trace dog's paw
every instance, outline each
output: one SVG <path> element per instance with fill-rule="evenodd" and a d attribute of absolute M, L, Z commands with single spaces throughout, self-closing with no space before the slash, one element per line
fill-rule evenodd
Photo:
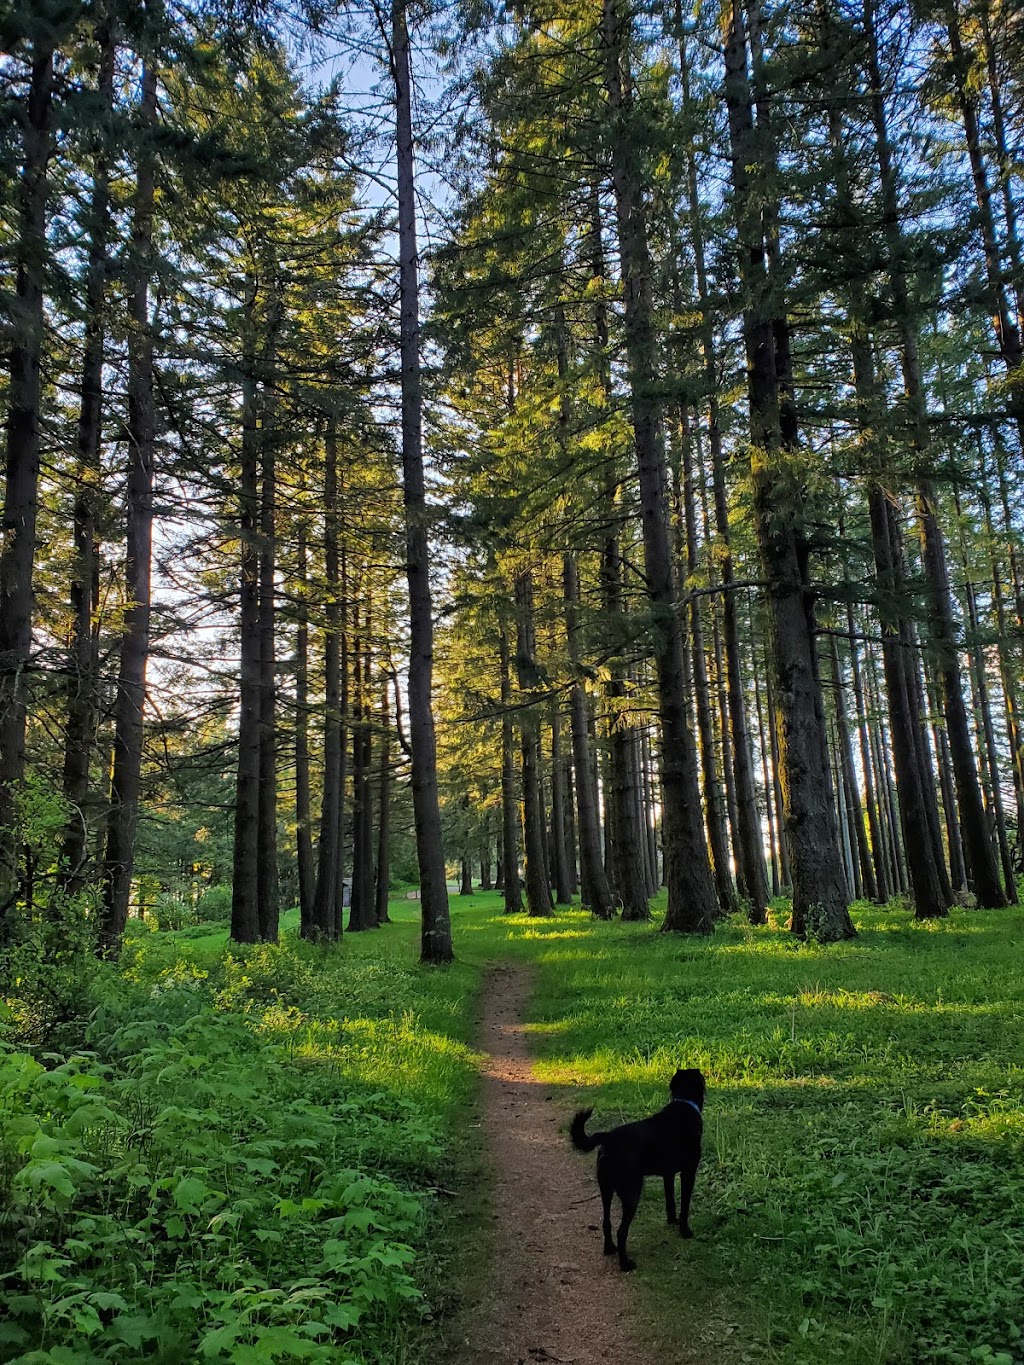
<path fill-rule="evenodd" d="M 625 1274 L 636 1269 L 636 1262 L 630 1259 L 620 1262 L 620 1268 Z"/>
<path fill-rule="evenodd" d="M 616 1254 L 616 1247 L 610 1243 L 604 1246 L 603 1251 L 604 1256 L 608 1256 Z"/>
<path fill-rule="evenodd" d="M 692 1239 L 694 1236 L 692 1229 L 687 1225 L 680 1225 L 680 1236 L 685 1239 Z"/>

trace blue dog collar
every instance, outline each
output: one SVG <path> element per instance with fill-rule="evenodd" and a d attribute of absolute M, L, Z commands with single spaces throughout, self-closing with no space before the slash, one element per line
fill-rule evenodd
<path fill-rule="evenodd" d="M 696 1102 L 691 1099 L 685 1098 L 675 1098 L 671 1101 L 674 1103 L 681 1103 L 690 1105 L 700 1116 L 702 1113 L 701 1107 Z"/>

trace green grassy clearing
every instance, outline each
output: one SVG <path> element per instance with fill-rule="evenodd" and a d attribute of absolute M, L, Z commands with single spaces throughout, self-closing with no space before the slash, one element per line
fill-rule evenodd
<path fill-rule="evenodd" d="M 827 949 L 798 945 L 782 929 L 724 925 L 710 942 L 692 942 L 567 911 L 548 921 L 502 918 L 498 896 L 452 897 L 459 964 L 441 972 L 417 968 L 417 904 L 395 901 L 393 926 L 325 951 L 286 938 L 281 948 L 229 952 L 222 928 L 145 935 L 95 984 L 87 1054 L 44 1067 L 16 1052 L 0 1060 L 0 1198 L 7 1206 L 0 1243 L 0 1360 L 65 1365 L 96 1361 L 364 1361 L 392 1365 L 438 1357 L 427 1305 L 445 1310 L 453 1287 L 482 1260 L 476 1134 L 465 1123 L 477 1077 L 471 1046 L 477 989 L 485 962 L 512 954 L 535 967 L 531 1027 L 544 1081 L 609 1122 L 656 1108 L 676 1064 L 697 1064 L 708 1074 L 707 1151 L 693 1210 L 697 1241 L 683 1244 L 662 1226 L 660 1194 L 650 1190 L 634 1234 L 637 1294 L 651 1339 L 668 1346 L 710 1311 L 721 1323 L 719 1360 L 818 1363 L 1020 1361 L 1024 1294 L 1024 977 L 1019 970 L 1022 911 L 958 913 L 945 923 L 917 925 L 904 914 L 861 910 L 857 941 Z M 436 1196 L 437 1186 L 460 1189 L 458 1201 Z"/>
<path fill-rule="evenodd" d="M 945 923 L 916 924 L 905 915 L 860 909 L 858 940 L 826 949 L 800 945 L 782 930 L 730 924 L 705 943 L 658 935 L 642 925 L 596 925 L 577 912 L 546 922 L 479 925 L 481 940 L 504 935 L 507 951 L 536 962 L 539 972 L 532 1021 L 544 1079 L 567 1088 L 567 1099 L 595 1104 L 600 1122 L 635 1116 L 660 1104 L 675 1065 L 699 1065 L 708 1076 L 707 1153 L 695 1200 L 695 1242 L 683 1245 L 663 1227 L 660 1192 L 649 1190 L 632 1244 L 651 1333 L 668 1345 L 680 1328 L 680 1304 L 711 1305 L 738 1343 L 721 1358 L 795 1363 L 1023 1360 L 1024 1282 L 1024 978 L 1019 967 L 1024 921 L 1021 911 L 955 914 Z"/>

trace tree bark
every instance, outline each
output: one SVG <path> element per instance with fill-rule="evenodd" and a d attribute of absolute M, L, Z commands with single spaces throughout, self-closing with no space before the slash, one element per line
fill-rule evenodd
<path fill-rule="evenodd" d="M 616 903 L 620 906 L 624 921 L 648 920 L 650 913 L 637 784 L 639 777 L 635 761 L 635 729 L 628 718 L 626 668 L 618 654 L 624 649 L 626 626 L 622 597 L 622 573 L 619 537 L 621 514 L 617 505 L 618 489 L 609 488 L 606 493 L 610 530 L 602 551 L 600 575 L 604 613 L 616 636 L 616 655 L 609 660 L 605 692 L 608 729 L 607 754 L 605 857 L 606 876 Z"/>
<path fill-rule="evenodd" d="M 59 860 L 59 883 L 66 894 L 73 897 L 85 885 L 88 861 L 90 766 L 97 722 L 99 670 L 96 622 L 98 605 L 99 549 L 97 538 L 97 514 L 102 476 L 100 463 L 103 409 L 103 373 L 106 333 L 104 310 L 107 278 L 110 223 L 109 156 L 105 129 L 100 127 L 95 136 L 92 157 L 92 188 L 89 210 L 82 367 L 76 442 L 76 489 L 73 517 L 74 560 L 70 584 L 71 629 L 68 691 L 62 783 L 63 796 L 71 809 Z M 109 118 L 114 102 L 115 46 L 111 22 L 104 18 L 96 25 L 95 38 L 99 51 L 97 87 L 103 118 Z"/>
<path fill-rule="evenodd" d="M 1006 729 L 1014 787 L 1016 814 L 1016 827 L 1019 833 L 1024 833 L 1024 729 L 1021 718 L 1021 707 L 1017 679 L 1008 631 L 1009 625 L 1003 588 L 1002 567 L 998 554 L 990 500 L 986 486 L 986 470 L 982 466 L 981 493 L 989 550 L 993 589 L 993 603 L 996 615 L 1000 680 L 1003 693 L 1006 717 Z"/>
<path fill-rule="evenodd" d="M 348 928 L 349 932 L 360 931 L 375 927 L 377 922 L 373 880 L 372 806 L 370 783 L 372 756 L 370 693 L 370 638 L 372 621 L 369 595 L 370 587 L 367 581 L 361 639 L 354 625 L 353 654 L 353 715 L 352 719 L 353 789 L 351 898 Z"/>
<path fill-rule="evenodd" d="M 257 888 L 259 935 L 264 942 L 277 942 L 279 927 L 279 880 L 277 860 L 277 701 L 275 621 L 276 603 L 276 512 L 277 382 L 275 349 L 281 309 L 278 281 L 274 282 L 263 371 L 260 435 L 260 511 L 258 613 L 259 655 L 259 762 L 257 861 Z"/>
<path fill-rule="evenodd" d="M 340 935 L 340 923 L 337 904 L 337 888 L 341 880 L 342 848 L 341 842 L 342 812 L 344 796 L 340 650 L 343 627 L 344 594 L 339 553 L 339 530 L 340 508 L 336 430 L 332 420 L 325 436 L 324 532 L 326 590 L 324 638 L 324 673 L 325 697 L 322 794 L 316 875 L 310 937 L 332 940 Z"/>
<path fill-rule="evenodd" d="M 256 362 L 253 343 L 258 286 L 251 277 L 246 282 L 247 292 L 242 387 L 242 427 L 239 488 L 240 596 L 240 638 L 238 756 L 236 779 L 231 927 L 231 939 L 241 943 L 254 943 L 259 939 L 258 862 L 260 756 L 259 551 L 257 533 L 259 517 L 259 466 Z"/>
<path fill-rule="evenodd" d="M 100 944 L 106 952 L 117 951 L 128 915 L 141 784 L 146 676 L 150 639 L 154 459 L 155 455 L 154 342 L 149 312 L 155 197 L 155 153 L 150 140 L 157 118 L 157 74 L 152 64 L 145 64 L 142 75 L 140 114 L 141 136 L 132 227 L 127 433 L 128 457 L 125 580 L 125 607 L 115 708 L 114 750 L 107 837 L 102 878 L 103 900 L 100 918 Z"/>
<path fill-rule="evenodd" d="M 1024 390 L 1020 373 L 1024 357 L 1020 332 L 1006 295 L 1003 263 L 997 235 L 987 170 L 983 153 L 976 95 L 970 91 L 970 62 L 964 50 L 960 30 L 960 18 L 956 0 L 946 0 L 946 26 L 952 60 L 951 65 L 955 95 L 963 124 L 968 155 L 978 208 L 978 217 L 985 268 L 988 311 L 994 328 L 998 349 L 1009 379 L 1008 409 L 1016 424 L 1020 440 L 1024 445 Z"/>
<path fill-rule="evenodd" d="M 992 709 L 984 648 L 980 640 L 981 628 L 976 589 L 972 575 L 967 547 L 961 530 L 960 551 L 964 580 L 964 589 L 968 610 L 968 623 L 973 637 L 970 648 L 976 717 L 980 717 L 979 745 L 983 768 L 988 780 L 985 792 L 985 802 L 995 828 L 1004 884 L 1008 903 L 1016 903 L 1016 887 L 1009 846 L 998 759 Z M 960 494 L 955 492 L 956 514 L 962 528 L 963 516 Z"/>
<path fill-rule="evenodd" d="M 694 692 L 697 718 L 705 813 L 712 869 L 721 914 L 728 915 L 737 909 L 735 886 L 732 879 L 721 792 L 719 784 L 715 749 L 700 597 L 693 596 L 689 603 L 690 635 Z M 692 578 L 697 574 L 699 565 L 693 453 L 688 421 L 685 412 L 681 413 L 682 477 L 687 577 Z"/>
<path fill-rule="evenodd" d="M 553 913 L 544 842 L 544 811 L 541 786 L 539 721 L 535 703 L 524 703 L 520 710 L 520 723 L 525 861 L 524 874 L 527 910 L 530 916 L 547 916 Z M 535 656 L 532 574 L 528 568 L 518 571 L 515 581 L 517 640 L 516 656 L 517 680 L 520 691 L 525 694 L 535 688 L 539 680 Z"/>
<path fill-rule="evenodd" d="M 390 877 L 391 821 L 390 798 L 391 776 L 391 736 L 388 676 L 383 676 L 381 704 L 381 737 L 380 741 L 378 825 L 375 894 L 376 919 L 378 924 L 390 923 L 388 909 Z"/>
<path fill-rule="evenodd" d="M 441 964 L 453 960 L 453 953 L 437 783 L 436 744 L 432 707 L 433 623 L 422 442 L 422 394 L 420 362 L 418 260 L 416 239 L 412 86 L 406 0 L 393 0 L 391 53 L 396 99 L 397 171 L 399 246 L 403 496 L 405 509 L 407 569 L 410 611 L 410 640 L 408 702 L 412 768 L 412 787 L 421 901 L 421 961 Z"/>
<path fill-rule="evenodd" d="M 571 553 L 563 556 L 563 583 L 567 644 L 571 670 L 574 678 L 570 695 L 572 751 L 576 780 L 582 902 L 598 919 L 611 919 L 614 914 L 614 904 L 602 857 L 600 828 L 590 744 L 586 693 L 580 676 L 579 615 L 579 583 L 575 558 Z"/>
<path fill-rule="evenodd" d="M 572 900 L 569 871 L 569 857 L 566 845 L 565 776 L 561 739 L 562 721 L 556 701 L 552 706 L 551 731 L 551 817 L 550 838 L 554 876 L 553 881 L 556 904 L 569 905 Z"/>
<path fill-rule="evenodd" d="M 516 785 L 509 642 L 505 623 L 503 618 L 499 623 L 500 696 L 502 709 L 502 768 L 501 773 L 502 831 L 501 881 L 505 913 L 519 913 L 523 911 L 522 888 L 519 873 L 519 821 Z"/>
<path fill-rule="evenodd" d="M 27 704 L 27 674 L 32 652 L 33 571 L 35 555 L 40 446 L 41 358 L 45 326 L 44 284 L 47 255 L 46 225 L 49 190 L 47 167 L 51 141 L 54 58 L 53 46 L 42 38 L 31 48 L 31 76 L 22 136 L 23 158 L 17 194 L 15 321 L 10 348 L 6 430 L 6 477 L 0 555 L 0 938 L 6 937 L 18 897 L 19 839 L 17 797 L 24 771 Z"/>
<path fill-rule="evenodd" d="M 769 755 L 769 740 L 773 738 L 774 724 L 766 721 L 757 669 L 753 670 L 754 701 L 760 754 L 762 780 L 765 799 L 765 818 L 768 831 L 769 851 L 772 879 L 772 896 L 780 896 L 785 885 L 781 863 L 779 842 L 776 831 L 777 823 L 774 812 L 777 808 L 774 776 L 774 744 L 770 762 Z"/>
<path fill-rule="evenodd" d="M 840 762 L 849 823 L 856 852 L 860 882 L 858 892 L 877 902 L 879 898 L 864 819 L 862 804 L 856 776 L 852 739 L 846 707 L 846 690 L 842 670 L 837 639 L 833 634 L 831 644 L 836 720 Z"/>
<path fill-rule="evenodd" d="M 731 745 L 732 767 L 726 770 L 727 796 L 730 783 L 734 787 L 735 827 L 735 851 L 741 885 L 748 902 L 751 923 L 765 923 L 768 892 L 762 829 L 757 807 L 752 748 L 743 683 L 730 534 L 718 395 L 720 386 L 713 308 L 707 273 L 703 211 L 700 200 L 695 142 L 689 141 L 686 152 L 690 234 L 701 316 L 701 339 L 717 545 L 716 563 L 722 584 L 722 617 L 726 670 L 725 682 Z M 675 14 L 684 112 L 689 111 L 691 100 L 681 0 L 676 0 Z"/>
<path fill-rule="evenodd" d="M 603 0 L 602 35 L 605 65 L 604 82 L 609 111 L 609 149 L 618 228 L 620 264 L 624 290 L 624 337 L 631 411 L 639 478 L 646 586 L 651 615 L 662 739 L 663 842 L 668 902 L 663 929 L 707 934 L 713 931 L 717 901 L 702 824 L 696 753 L 687 714 L 683 641 L 678 609 L 666 493 L 667 477 L 652 296 L 652 269 L 636 149 L 631 143 L 632 96 L 628 86 L 628 42 L 630 21 L 619 8 L 619 0 Z"/>
<path fill-rule="evenodd" d="M 312 842 L 309 736 L 309 594 L 305 513 L 300 511 L 296 550 L 297 566 L 297 614 L 295 670 L 296 704 L 295 735 L 295 781 L 296 847 L 300 916 L 300 935 L 304 940 L 313 937 L 313 909 L 315 890 L 315 873 Z"/>
<path fill-rule="evenodd" d="M 965 856 L 979 904 L 996 907 L 1006 904 L 991 838 L 988 833 L 961 685 L 956 632 L 944 539 L 938 517 L 936 492 L 930 479 L 922 476 L 917 481 L 916 501 L 922 562 L 928 589 L 931 634 L 930 645 L 941 686 L 948 739 L 956 784 L 957 802 Z M 873 0 L 864 0 L 864 30 L 867 43 L 867 70 L 883 208 L 883 220 L 895 317 L 901 338 L 903 383 L 910 414 L 910 435 L 921 468 L 932 458 L 914 312 L 905 274 L 906 249 L 900 225 L 899 192 L 888 128 L 873 15 Z"/>
<path fill-rule="evenodd" d="M 867 717 L 864 702 L 864 690 L 857 647 L 853 603 L 847 603 L 847 633 L 861 767 L 865 784 L 865 795 L 873 858 L 875 883 L 879 902 L 885 904 L 890 898 L 891 894 L 871 752 Z"/>
<path fill-rule="evenodd" d="M 829 942 L 854 935 L 847 907 L 847 891 L 840 854 L 823 703 L 817 667 L 813 595 L 807 577 L 807 547 L 799 529 L 804 519 L 799 479 L 789 467 L 796 446 L 789 413 L 788 336 L 784 346 L 781 302 L 767 264 L 760 199 L 765 187 L 751 177 L 764 171 L 762 151 L 754 133 L 745 29 L 740 0 L 734 0 L 725 54 L 725 90 L 731 140 L 733 199 L 740 244 L 740 275 L 745 293 L 743 332 L 747 358 L 751 429 L 751 463 L 756 533 L 765 578 L 778 709 L 777 724 L 783 783 L 785 837 L 793 875 L 793 933 Z"/>

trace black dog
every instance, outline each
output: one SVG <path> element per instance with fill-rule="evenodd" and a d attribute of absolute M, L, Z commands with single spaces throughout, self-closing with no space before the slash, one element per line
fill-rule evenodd
<path fill-rule="evenodd" d="M 597 1174 L 603 1205 L 604 1255 L 618 1253 L 621 1270 L 630 1272 L 636 1265 L 627 1255 L 627 1233 L 637 1210 L 645 1176 L 663 1176 L 668 1224 L 675 1225 L 675 1175 L 681 1174 L 679 1227 L 681 1236 L 692 1238 L 688 1217 L 697 1168 L 701 1157 L 702 1119 L 706 1084 L 699 1069 L 679 1069 L 670 1082 L 671 1101 L 655 1115 L 602 1132 L 587 1135 L 585 1126 L 593 1110 L 578 1110 L 571 1123 L 570 1134 L 575 1149 L 586 1153 L 598 1147 Z M 619 1194 L 622 1212 L 617 1248 L 611 1237 L 611 1205 L 613 1194 Z"/>

